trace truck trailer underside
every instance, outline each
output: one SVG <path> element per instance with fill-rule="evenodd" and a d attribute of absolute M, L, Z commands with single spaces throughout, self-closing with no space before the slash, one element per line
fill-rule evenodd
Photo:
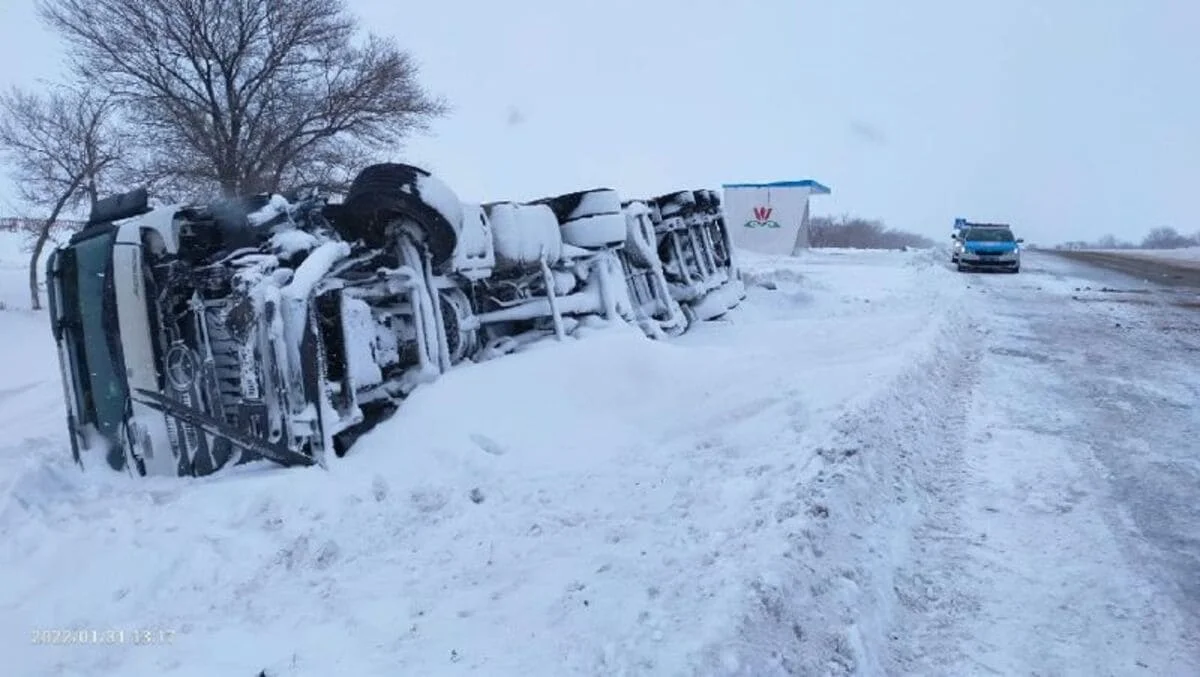
<path fill-rule="evenodd" d="M 691 189 L 644 200 L 622 200 L 615 190 L 601 188 L 529 202 L 464 203 L 444 183 L 418 167 L 388 162 L 364 168 L 340 203 L 322 195 L 263 195 L 202 205 L 179 205 L 151 210 L 144 189 L 99 202 L 86 228 L 52 254 L 47 267 L 53 335 L 58 345 L 74 458 L 87 468 L 99 457 L 112 469 L 140 475 L 203 476 L 246 461 L 265 459 L 287 466 L 323 464 L 348 452 L 355 439 L 389 416 L 412 391 L 462 362 L 494 359 L 544 337 L 566 338 L 581 326 L 618 322 L 634 324 L 654 340 L 681 334 L 694 322 L 720 317 L 746 295 L 716 191 Z"/>

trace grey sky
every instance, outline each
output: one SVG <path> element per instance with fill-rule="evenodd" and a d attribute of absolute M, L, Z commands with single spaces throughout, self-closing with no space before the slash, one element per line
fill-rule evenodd
<path fill-rule="evenodd" d="M 415 139 L 397 157 L 430 167 L 468 200 L 524 199 L 606 184 L 632 196 L 724 182 L 814 178 L 832 187 L 834 194 L 813 199 L 816 213 L 852 212 L 946 240 L 954 217 L 1009 221 L 1032 241 L 1053 242 L 1111 234 L 1138 239 L 1153 226 L 1172 225 L 1189 234 L 1200 229 L 1194 197 L 1200 173 L 1200 3 L 1193 0 L 914 0 L 787 1 L 673 0 L 436 0 L 348 0 L 373 31 L 394 34 L 422 62 L 424 81 L 457 108 L 426 137 Z M 35 22 L 31 0 L 0 2 L 0 82 L 31 84 L 57 70 L 58 46 Z M 12 191 L 5 186 L 0 206 L 12 204 Z"/>

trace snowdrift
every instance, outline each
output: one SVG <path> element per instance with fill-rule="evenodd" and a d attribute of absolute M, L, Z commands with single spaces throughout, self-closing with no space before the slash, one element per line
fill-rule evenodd
<path fill-rule="evenodd" d="M 36 357 L 23 374 L 2 377 L 0 411 L 13 434 L 0 452 L 5 488 L 0 513 L 0 568 L 9 584 L 0 589 L 0 646 L 15 674 L 213 675 L 446 674 L 528 675 L 613 674 L 775 675 L 807 669 L 827 674 L 870 674 L 889 605 L 897 603 L 887 563 L 891 533 L 908 518 L 898 499 L 915 500 L 911 463 L 920 430 L 914 410 L 939 411 L 924 385 L 950 376 L 960 341 L 956 308 L 961 288 L 933 253 L 812 252 L 798 259 L 741 256 L 749 284 L 746 302 L 725 316 L 669 341 L 651 341 L 629 324 L 588 329 L 572 340 L 541 342 L 503 359 L 463 365 L 415 391 L 395 415 L 361 438 L 354 452 L 326 471 L 245 465 L 208 479 L 130 478 L 115 474 L 81 474 L 68 460 L 58 377 L 48 356 L 45 324 L 0 314 L 6 336 Z M 123 646 L 31 646 L 30 628 L 124 630 L 98 639 Z M 133 647 L 133 630 L 151 631 L 149 646 Z"/>

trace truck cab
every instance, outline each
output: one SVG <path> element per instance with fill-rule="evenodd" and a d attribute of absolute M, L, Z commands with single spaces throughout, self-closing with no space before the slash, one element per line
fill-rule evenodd
<path fill-rule="evenodd" d="M 124 377 L 124 355 L 116 322 L 113 258 L 117 229 L 110 224 L 104 227 L 89 227 L 73 237 L 67 245 L 52 252 L 47 263 L 47 282 L 49 309 L 62 372 L 73 453 L 76 461 L 82 463 L 81 449 L 100 445 L 104 447 L 109 465 L 116 469 L 125 469 L 125 460 L 118 439 L 124 425 L 129 397 L 127 381 Z"/>
<path fill-rule="evenodd" d="M 199 240 L 219 242 L 226 247 L 255 239 L 255 234 L 231 228 L 228 219 L 210 218 L 183 204 L 150 209 L 146 191 L 139 189 L 98 202 L 84 229 L 48 256 L 46 274 L 51 329 L 58 351 L 73 458 L 83 468 L 103 461 L 112 469 L 137 475 L 205 475 L 225 465 L 265 457 L 300 465 L 312 460 L 271 441 L 280 437 L 262 411 L 254 411 L 254 393 L 236 393 L 236 407 L 222 407 L 222 369 L 244 367 L 212 348 L 221 341 L 212 322 L 213 306 L 204 291 L 223 282 L 201 267 L 189 267 L 181 250 L 200 251 Z"/>

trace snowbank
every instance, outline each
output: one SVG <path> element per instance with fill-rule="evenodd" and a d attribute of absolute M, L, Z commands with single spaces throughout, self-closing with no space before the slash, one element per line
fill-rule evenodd
<path fill-rule="evenodd" d="M 414 393 L 402 409 L 327 471 L 256 466 L 207 480 L 133 479 L 111 474 L 80 475 L 69 463 L 54 356 L 42 317 L 0 315 L 7 342 L 28 355 L 20 371 L 0 374 L 0 420 L 19 433 L 3 443 L 0 549 L 0 650 L 14 674 L 214 675 L 447 674 L 528 675 L 609 674 L 779 674 L 800 664 L 824 673 L 870 668 L 894 592 L 885 573 L 892 530 L 906 518 L 892 504 L 908 490 L 903 457 L 891 453 L 917 436 L 912 412 L 938 407 L 917 397 L 927 379 L 951 375 L 964 286 L 936 252 L 833 252 L 774 258 L 738 252 L 746 271 L 748 300 L 723 318 L 668 343 L 648 341 L 634 328 L 600 330 L 583 339 L 543 343 L 503 359 L 458 368 Z M 110 629 L 163 631 L 154 647 L 31 646 L 34 628 Z"/>

